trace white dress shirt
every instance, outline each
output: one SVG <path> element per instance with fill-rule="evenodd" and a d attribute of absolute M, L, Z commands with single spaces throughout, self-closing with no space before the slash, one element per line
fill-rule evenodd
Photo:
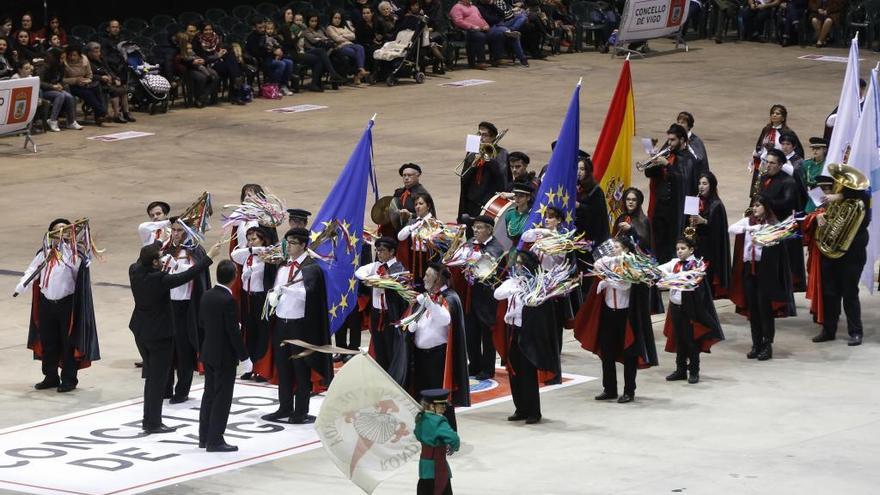
<path fill-rule="evenodd" d="M 680 261 L 679 258 L 675 258 L 657 268 L 667 275 L 676 273 L 676 267 Z M 674 304 L 681 305 L 682 290 L 676 289 L 670 289 L 669 294 L 669 301 Z M 691 262 L 696 260 L 695 256 L 691 255 L 684 263 Z M 679 271 L 684 270 L 683 264 Z"/>
<path fill-rule="evenodd" d="M 49 261 L 40 274 L 24 286 L 24 282 L 40 267 L 45 258 L 42 250 L 36 255 L 16 286 L 15 292 L 21 294 L 31 286 L 34 280 L 40 279 L 40 291 L 46 299 L 56 301 L 71 295 L 75 292 L 76 278 L 83 258 L 80 254 L 74 262 L 72 251 L 66 242 L 62 242 L 60 247 L 61 259 L 57 257 L 58 250 L 49 250 Z"/>
<path fill-rule="evenodd" d="M 497 300 L 507 299 L 508 303 L 504 318 L 506 324 L 518 327 L 522 327 L 522 310 L 524 305 L 523 296 L 518 281 L 515 279 L 511 278 L 506 280 L 498 287 L 494 290 L 494 298 Z"/>
<path fill-rule="evenodd" d="M 435 302 L 425 294 L 420 294 L 417 301 L 426 308 L 425 313 L 419 320 L 411 324 L 407 329 L 414 334 L 414 339 L 416 347 L 420 349 L 430 349 L 448 342 L 448 337 L 449 325 L 451 322 L 451 316 L 447 308 L 442 305 Z M 441 292 L 446 289 L 445 285 L 441 290 Z"/>
<path fill-rule="evenodd" d="M 412 222 L 401 229 L 398 234 L 398 240 L 403 241 L 412 237 L 412 233 L 420 229 L 427 219 L 433 218 L 430 212 L 423 217 L 416 219 Z M 412 241 L 412 249 L 418 251 L 427 251 L 427 247 L 422 239 L 413 236 Z"/>
<path fill-rule="evenodd" d="M 729 234 L 744 234 L 743 262 L 757 261 L 761 261 L 762 251 L 762 246 L 753 243 L 752 232 L 761 226 L 759 225 L 749 225 L 749 217 L 745 217 L 728 227 Z"/>
<path fill-rule="evenodd" d="M 263 281 L 264 275 L 265 264 L 258 254 L 267 250 L 267 247 L 255 247 L 251 248 L 245 247 L 239 247 L 231 252 L 231 257 L 234 262 L 242 266 L 241 280 L 243 289 L 250 293 L 262 292 L 265 290 Z"/>
<path fill-rule="evenodd" d="M 286 319 L 300 319 L 304 317 L 305 310 L 306 290 L 302 279 L 301 266 L 307 255 L 305 252 L 293 261 L 289 261 L 280 267 L 277 273 L 275 283 L 275 290 L 280 292 L 275 312 L 278 317 Z"/>
<path fill-rule="evenodd" d="M 604 291 L 604 301 L 607 307 L 614 309 L 627 309 L 629 306 L 631 283 L 629 282 L 606 280 L 601 280 L 597 285 L 597 293 Z M 612 263 L 612 257 L 604 257 L 597 261 L 607 265 Z"/>
<path fill-rule="evenodd" d="M 163 270 L 169 273 L 174 274 L 181 273 L 187 270 L 194 265 L 189 250 L 181 247 L 176 258 L 169 254 L 163 258 Z M 170 299 L 174 301 L 185 301 L 191 299 L 194 280 L 180 286 L 170 289 Z"/>
<path fill-rule="evenodd" d="M 355 277 L 363 281 L 366 277 L 378 275 L 379 267 L 384 265 L 386 269 L 386 276 L 390 274 L 387 271 L 392 264 L 396 263 L 396 258 L 393 257 L 384 263 L 378 261 L 367 264 L 360 267 L 355 271 Z M 385 289 L 373 287 L 372 290 L 372 307 L 381 310 L 387 310 L 387 304 L 385 300 Z"/>
<path fill-rule="evenodd" d="M 164 243 L 168 238 L 170 231 L 170 220 L 162 220 L 153 222 L 154 221 L 139 223 L 138 232 L 143 246 L 151 244 L 157 240 Z"/>
<path fill-rule="evenodd" d="M 794 168 L 790 160 L 797 154 L 793 151 L 786 156 L 786 160 L 787 159 L 786 163 L 782 165 L 781 170 L 790 176 L 792 176 L 794 172 Z"/>
<path fill-rule="evenodd" d="M 535 253 L 538 257 L 544 270 L 550 270 L 554 267 L 561 264 L 565 261 L 565 255 L 549 255 L 544 253 L 532 246 L 530 250 Z M 521 239 L 524 242 L 529 243 L 533 243 L 542 238 L 551 235 L 552 231 L 550 229 L 542 228 L 538 228 L 534 229 L 529 229 L 523 232 Z"/>

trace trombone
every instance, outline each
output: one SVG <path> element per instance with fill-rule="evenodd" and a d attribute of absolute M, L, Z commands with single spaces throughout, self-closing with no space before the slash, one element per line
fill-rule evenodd
<path fill-rule="evenodd" d="M 509 130 L 504 128 L 491 143 L 481 143 L 479 155 L 487 161 L 493 159 L 497 156 L 497 145 Z M 472 152 L 467 152 L 465 156 L 459 164 L 455 167 L 454 172 L 458 177 L 462 177 L 470 168 L 465 166 L 469 157 L 475 154 Z"/>
<path fill-rule="evenodd" d="M 656 153 L 644 161 L 636 161 L 636 167 L 638 171 L 642 172 L 648 169 L 652 168 L 663 165 L 657 161 L 660 157 L 666 158 L 671 154 L 672 150 L 670 146 L 667 144 Z"/>

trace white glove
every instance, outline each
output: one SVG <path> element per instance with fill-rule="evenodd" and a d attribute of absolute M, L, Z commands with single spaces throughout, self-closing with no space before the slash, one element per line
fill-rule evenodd
<path fill-rule="evenodd" d="M 241 362 L 243 368 L 243 372 L 246 373 L 251 373 L 253 370 L 253 363 L 251 359 L 247 357 L 247 359 Z"/>
<path fill-rule="evenodd" d="M 598 283 L 597 288 L 597 293 L 602 293 L 608 285 L 606 281 L 604 280 L 602 280 Z"/>
<path fill-rule="evenodd" d="M 422 293 L 420 293 L 416 298 L 416 302 L 420 305 L 424 305 L 425 303 L 426 297 L 427 299 L 426 294 Z"/>

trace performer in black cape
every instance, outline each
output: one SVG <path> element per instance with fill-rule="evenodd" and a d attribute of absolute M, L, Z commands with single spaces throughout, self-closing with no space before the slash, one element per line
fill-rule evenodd
<path fill-rule="evenodd" d="M 393 325 L 402 318 L 408 304 L 395 291 L 372 287 L 370 318 L 370 351 L 377 363 L 384 369 L 401 385 L 405 385 L 409 361 L 405 335 Z M 362 281 L 371 276 L 390 278 L 404 274 L 406 270 L 396 257 L 397 241 L 390 237 L 381 237 L 374 242 L 376 261 L 359 267 L 355 272 L 355 277 Z"/>
<path fill-rule="evenodd" d="M 529 274 L 534 274 L 540 264 L 537 255 L 530 251 L 520 250 L 517 254 L 516 266 L 512 270 L 511 277 L 502 283 L 494 292 L 494 297 L 499 300 L 506 300 L 504 347 L 499 349 L 507 367 L 515 409 L 514 414 L 508 417 L 508 421 L 519 421 L 524 420 L 526 424 L 537 424 L 542 418 L 539 391 L 539 381 L 553 382 L 555 377 L 561 378 L 561 369 L 557 327 L 562 324 L 551 300 L 537 306 L 525 306 L 521 289 L 516 279 L 522 269 Z"/>
<path fill-rule="evenodd" d="M 264 420 L 276 422 L 287 419 L 290 424 L 306 424 L 315 422 L 315 416 L 308 414 L 312 386 L 311 371 L 316 372 L 327 386 L 332 379 L 332 363 L 330 354 L 315 352 L 303 357 L 294 357 L 304 351 L 303 347 L 285 343 L 286 340 L 297 339 L 316 346 L 329 345 L 330 340 L 326 290 L 323 271 L 317 263 L 307 252 L 311 232 L 303 228 L 292 228 L 285 233 L 288 261 L 278 269 L 274 289 L 278 294 L 278 301 L 275 310 L 275 318 L 273 350 L 278 378 L 279 408 L 275 412 L 262 416 Z"/>
<path fill-rule="evenodd" d="M 413 335 L 413 375 L 410 381 L 410 389 L 414 391 L 429 388 L 443 388 L 449 390 L 449 406 L 446 411 L 445 415 L 453 429 L 457 430 L 457 425 L 454 407 L 470 407 L 470 397 L 467 364 L 466 338 L 462 305 L 457 293 L 448 285 L 450 276 L 448 269 L 441 263 L 434 262 L 429 265 L 425 278 L 425 293 L 419 295 L 412 311 L 418 311 L 424 308 L 425 313 L 407 328 Z"/>
<path fill-rule="evenodd" d="M 715 175 L 710 172 L 705 172 L 700 175 L 698 183 L 699 197 L 699 215 L 691 216 L 690 223 L 695 228 L 696 238 L 696 248 L 695 255 L 708 263 L 707 269 L 706 280 L 714 299 L 727 298 L 730 279 L 730 237 L 728 233 L 728 223 L 726 209 L 718 194 L 718 184 Z"/>
<path fill-rule="evenodd" d="M 610 237 L 608 207 L 604 192 L 593 176 L 593 164 L 589 155 L 585 154 L 578 157 L 578 173 L 577 196 L 575 207 L 575 228 L 580 233 L 584 233 L 585 239 L 592 242 L 594 246 L 600 245 Z M 579 271 L 586 271 L 588 264 L 594 261 L 591 251 L 577 254 Z M 594 277 L 586 277 L 582 279 L 580 292 L 582 300 L 589 292 Z"/>
<path fill-rule="evenodd" d="M 676 371 L 666 377 L 667 381 L 687 380 L 691 384 L 699 383 L 700 361 L 700 352 L 709 352 L 712 345 L 724 339 L 724 337 L 709 288 L 708 273 L 694 290 L 686 290 L 670 289 L 668 311 L 663 333 L 667 338 L 665 350 L 676 354 Z M 676 243 L 677 258 L 658 267 L 664 274 L 669 275 L 694 269 L 697 259 L 694 255 L 694 242 L 682 236 Z"/>
<path fill-rule="evenodd" d="M 76 254 L 70 234 L 74 228 L 69 220 L 59 217 L 48 224 L 49 242 L 48 249 L 38 251 L 14 290 L 13 297 L 17 297 L 29 287 L 33 287 L 27 347 L 33 351 L 34 360 L 41 360 L 44 379 L 33 387 L 38 390 L 53 388 L 62 393 L 75 389 L 78 383 L 77 373 L 79 369 L 89 367 L 92 361 L 98 361 L 100 357 L 90 280 L 89 262 L 80 254 Z"/>
<path fill-rule="evenodd" d="M 768 208 L 772 211 L 775 218 L 780 221 L 786 219 L 800 210 L 798 188 L 796 181 L 793 177 L 781 171 L 781 166 L 786 163 L 785 155 L 779 150 L 774 149 L 768 151 L 765 159 L 766 167 L 766 174 L 761 178 L 759 191 Z M 806 272 L 802 239 L 794 237 L 782 242 L 787 254 L 787 261 L 791 274 L 791 282 L 794 292 L 806 292 Z"/>
<path fill-rule="evenodd" d="M 506 191 L 508 182 L 507 151 L 500 147 L 496 147 L 496 155 L 491 155 L 480 153 L 469 153 L 466 158 L 460 181 L 460 194 L 457 219 L 461 223 L 467 223 L 462 215 L 474 218 L 479 215 L 483 207 L 496 193 Z M 482 145 L 490 145 L 497 138 L 498 130 L 492 123 L 482 122 L 478 125 Z"/>
<path fill-rule="evenodd" d="M 623 205 L 622 212 L 616 219 L 612 229 L 611 238 L 626 237 L 631 239 L 635 248 L 645 253 L 653 254 L 652 244 L 652 224 L 643 211 L 644 196 L 641 190 L 634 187 L 629 187 L 623 191 L 622 198 Z M 652 286 L 648 289 L 649 295 L 649 301 L 651 314 L 661 314 L 665 312 L 660 290 L 656 286 Z"/>

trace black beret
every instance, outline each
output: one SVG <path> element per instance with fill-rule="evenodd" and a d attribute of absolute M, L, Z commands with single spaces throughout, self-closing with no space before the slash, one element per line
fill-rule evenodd
<path fill-rule="evenodd" d="M 421 168 L 418 164 L 412 163 L 407 163 L 402 165 L 399 169 L 399 175 L 401 176 L 403 175 L 403 171 L 408 168 L 412 169 L 416 171 L 420 174 L 422 173 L 422 169 Z"/>
<path fill-rule="evenodd" d="M 493 217 L 486 215 L 479 215 L 473 219 L 473 223 L 479 222 L 487 224 L 493 227 L 495 226 L 495 221 Z"/>
<path fill-rule="evenodd" d="M 309 230 L 301 227 L 295 227 L 297 228 L 292 228 L 288 230 L 285 234 L 285 238 L 289 237 L 293 237 L 299 240 L 307 242 L 310 238 L 311 234 Z"/>
<path fill-rule="evenodd" d="M 381 247 L 385 247 L 389 249 L 396 249 L 398 244 L 397 240 L 391 237 L 387 236 L 383 236 L 378 239 L 373 243 L 376 248 Z"/>
<path fill-rule="evenodd" d="M 161 201 L 152 201 L 147 207 L 146 211 L 148 213 L 157 206 L 161 207 L 163 213 L 167 215 L 170 211 L 170 206 L 168 203 Z"/>
<path fill-rule="evenodd" d="M 300 218 L 307 221 L 309 216 L 312 215 L 309 211 L 302 209 L 287 209 L 287 212 L 290 218 Z"/>

